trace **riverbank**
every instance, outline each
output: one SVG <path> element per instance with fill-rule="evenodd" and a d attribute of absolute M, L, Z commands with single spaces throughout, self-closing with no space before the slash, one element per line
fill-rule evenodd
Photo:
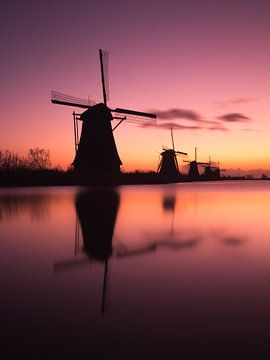
<path fill-rule="evenodd" d="M 63 186 L 86 185 L 91 185 L 95 186 L 100 185 L 128 185 L 151 184 L 160 184 L 184 182 L 188 182 L 193 181 L 186 175 L 180 175 L 174 178 L 169 178 L 161 175 L 155 172 L 137 172 L 125 173 L 115 176 L 100 176 L 84 173 L 79 173 L 72 171 L 63 171 L 53 169 L 55 170 L 37 170 L 39 171 L 28 170 L 0 171 L 0 187 L 13 187 L 36 186 Z M 263 179 L 253 179 L 249 177 L 224 177 L 214 180 L 261 180 Z M 195 181 L 214 181 L 213 179 L 209 179 L 202 176 L 201 178 Z M 269 178 L 264 178 L 263 180 L 269 180 Z"/>

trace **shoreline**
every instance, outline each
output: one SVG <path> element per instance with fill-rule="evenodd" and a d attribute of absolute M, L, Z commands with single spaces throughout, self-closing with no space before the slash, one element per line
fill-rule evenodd
<path fill-rule="evenodd" d="M 8 171 L 0 172 L 0 188 L 21 187 L 50 186 L 106 186 L 129 185 L 152 185 L 178 183 L 216 181 L 231 181 L 270 180 L 270 178 L 235 177 L 228 176 L 215 179 L 208 178 L 201 176 L 201 179 L 191 179 L 186 175 L 179 175 L 178 177 L 172 178 L 165 177 L 155 172 L 139 172 L 125 173 L 115 176 L 95 176 L 88 174 L 77 173 L 73 171 L 45 170 L 32 171 L 26 170 L 28 171 Z"/>

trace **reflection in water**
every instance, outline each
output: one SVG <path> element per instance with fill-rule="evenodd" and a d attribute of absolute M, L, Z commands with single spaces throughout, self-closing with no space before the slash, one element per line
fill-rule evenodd
<path fill-rule="evenodd" d="M 173 236 L 174 226 L 174 215 L 176 203 L 176 197 L 175 193 L 171 193 L 173 194 L 164 194 L 162 204 L 163 208 L 165 212 L 171 213 L 171 236 Z"/>
<path fill-rule="evenodd" d="M 31 221 L 36 222 L 41 222 L 45 219 L 49 217 L 49 209 L 52 198 L 51 196 L 39 194 L 30 194 L 21 196 L 17 194 L 12 194 L 8 195 L 0 195 L 0 222 L 6 219 L 12 220 L 21 216 L 26 213 L 30 216 Z"/>
<path fill-rule="evenodd" d="M 104 268 L 103 287 L 101 312 L 103 315 L 105 308 L 106 292 L 108 276 L 108 262 L 109 258 L 112 254 L 112 242 L 115 224 L 120 201 L 119 194 L 111 188 L 102 188 L 98 189 L 94 189 L 78 193 L 75 199 L 76 214 L 80 224 L 83 241 L 83 252 L 88 255 L 88 259 L 79 259 L 59 262 L 55 264 L 54 269 L 57 270 L 84 264 L 90 260 L 96 260 L 104 262 Z M 76 254 L 79 247 L 79 230 L 76 222 L 75 239 L 75 252 Z"/>
<path fill-rule="evenodd" d="M 249 182 L 200 183 L 159 186 L 118 187 L 116 191 L 108 189 L 95 191 L 78 188 L 35 189 L 35 194 L 47 199 L 49 217 L 39 223 L 29 221 L 30 200 L 26 207 L 24 196 L 33 195 L 34 191 L 12 191 L 17 200 L 12 202 L 18 210 L 18 215 L 8 218 L 10 205 L 1 205 L 0 242 L 1 325 L 4 330 L 3 341 L 6 346 L 8 358 L 15 353 L 15 358 L 73 359 L 98 358 L 138 359 L 151 358 L 216 359 L 250 359 L 270 358 L 269 336 L 269 314 L 270 292 L 268 285 L 270 273 L 269 213 L 270 195 L 270 182 Z M 55 265 L 55 270 L 59 276 L 52 276 L 51 266 L 55 259 L 68 259 L 74 255 L 74 222 L 77 217 L 76 240 L 80 232 L 80 243 L 76 243 L 76 253 L 73 259 Z M 106 316 L 99 316 L 105 310 L 106 282 L 110 284 L 110 312 L 106 311 Z M 58 270 L 71 269 L 63 274 Z"/>
<path fill-rule="evenodd" d="M 79 193 L 76 198 L 76 202 L 75 203 L 77 215 L 81 225 L 84 246 L 83 251 L 91 258 L 106 261 L 112 253 L 112 240 L 119 204 L 119 196 L 117 192 L 111 189 L 102 189 L 100 190 L 93 190 L 86 192 Z"/>
<path fill-rule="evenodd" d="M 83 249 L 86 254 L 91 258 L 104 261 L 104 270 L 103 287 L 101 312 L 103 315 L 105 308 L 106 295 L 108 272 L 108 260 L 112 253 L 112 240 L 119 204 L 119 194 L 111 189 L 102 189 L 100 190 L 93 190 L 86 192 L 79 193 L 76 199 L 76 212 L 81 225 L 84 246 Z"/>
<path fill-rule="evenodd" d="M 201 239 L 201 236 L 192 232 L 186 236 L 180 235 L 178 230 L 176 233 L 174 228 L 175 216 L 175 211 L 176 207 L 177 199 L 175 192 L 164 192 L 162 198 L 162 208 L 164 212 L 170 217 L 170 227 L 169 231 L 158 231 L 158 233 L 154 227 L 151 233 L 144 234 L 144 245 L 123 245 L 119 247 L 116 247 L 115 252 L 116 257 L 121 258 L 128 257 L 136 255 L 142 255 L 150 252 L 154 252 L 161 248 L 170 248 L 174 250 L 178 250 L 192 248 L 198 244 Z"/>
<path fill-rule="evenodd" d="M 222 240 L 225 245 L 234 246 L 242 245 L 246 243 L 247 239 L 246 237 L 235 237 L 232 236 L 228 237 L 224 237 Z"/>

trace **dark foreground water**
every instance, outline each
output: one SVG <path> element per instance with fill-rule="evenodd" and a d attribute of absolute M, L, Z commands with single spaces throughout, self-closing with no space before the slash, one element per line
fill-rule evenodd
<path fill-rule="evenodd" d="M 245 182 L 223 182 L 144 186 L 125 186 L 114 189 L 95 189 L 73 187 L 15 189 L 0 189 L 0 246 L 1 358 L 70 359 L 221 359 L 270 359 L 270 181 Z"/>

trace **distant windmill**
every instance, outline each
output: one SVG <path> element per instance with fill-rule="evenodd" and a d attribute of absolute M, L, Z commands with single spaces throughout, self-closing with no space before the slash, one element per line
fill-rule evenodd
<path fill-rule="evenodd" d="M 163 148 L 164 151 L 160 153 L 161 158 L 160 159 L 157 170 L 159 174 L 166 176 L 169 180 L 173 180 L 177 179 L 180 173 L 179 172 L 178 162 L 177 159 L 177 155 L 187 155 L 187 153 L 175 150 L 174 140 L 173 135 L 173 131 L 171 128 L 171 131 L 172 149 Z"/>
<path fill-rule="evenodd" d="M 156 115 L 127 109 L 119 108 L 111 109 L 106 105 L 109 97 L 108 80 L 108 74 L 106 70 L 108 67 L 108 52 L 104 51 L 100 49 L 99 51 L 103 97 L 103 103 L 97 104 L 90 100 L 78 98 L 53 91 L 52 90 L 51 103 L 88 109 L 81 114 L 73 113 L 75 145 L 75 149 L 76 155 L 73 164 L 75 170 L 86 171 L 94 174 L 107 175 L 111 175 L 120 173 L 120 166 L 122 163 L 118 154 L 113 134 L 113 132 L 123 121 L 142 124 L 153 124 L 156 120 Z M 79 141 L 78 119 L 82 121 L 82 128 Z M 111 121 L 115 119 L 119 120 L 118 124 L 112 129 Z M 113 117 L 112 113 L 121 114 Z"/>
<path fill-rule="evenodd" d="M 189 163 L 189 167 L 188 178 L 191 180 L 198 180 L 200 179 L 200 175 L 198 167 L 198 165 L 208 165 L 208 163 L 198 162 L 197 159 L 197 149 L 195 146 L 195 160 L 191 161 L 185 160 L 182 161 L 185 162 Z"/>
<path fill-rule="evenodd" d="M 203 175 L 202 175 L 205 180 L 218 180 L 221 178 L 220 173 L 222 171 L 226 171 L 226 169 L 220 169 L 218 161 L 218 165 L 214 165 L 211 160 L 211 156 L 209 156 L 209 162 L 202 166 L 205 168 L 204 173 Z"/>

